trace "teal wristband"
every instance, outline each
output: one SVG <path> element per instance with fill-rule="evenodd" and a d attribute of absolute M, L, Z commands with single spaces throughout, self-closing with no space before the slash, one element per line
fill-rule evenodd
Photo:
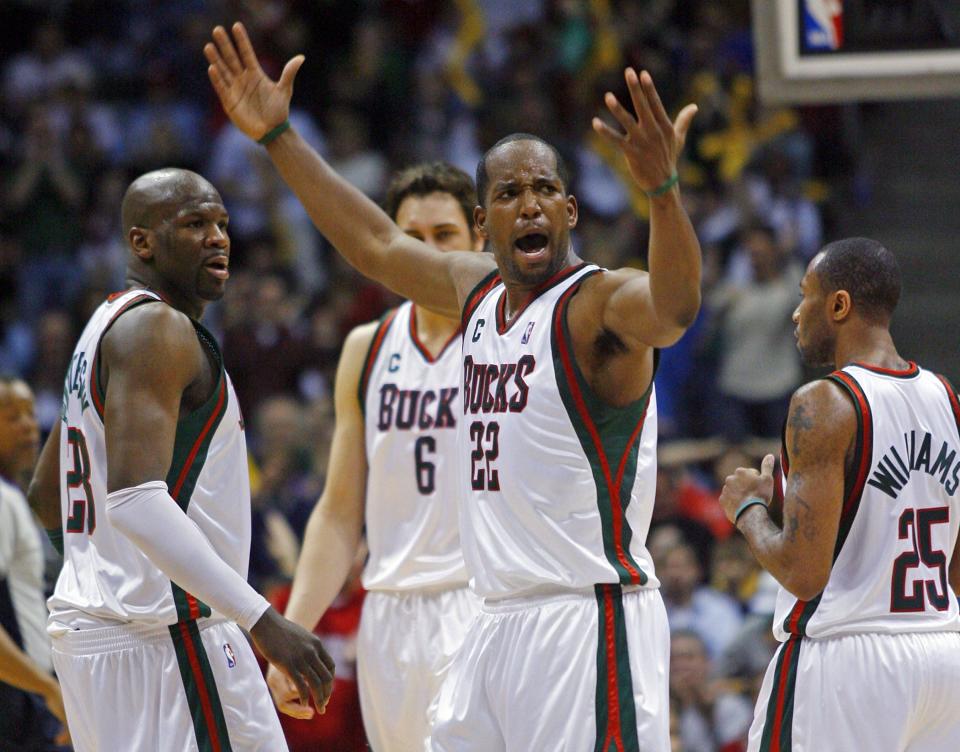
<path fill-rule="evenodd" d="M 62 556 L 64 552 L 63 537 L 63 532 L 61 528 L 55 528 L 51 529 L 44 529 L 51 543 L 57 552 Z"/>
<path fill-rule="evenodd" d="M 746 510 L 755 505 L 761 505 L 766 509 L 768 508 L 768 504 L 762 499 L 755 496 L 747 498 L 738 508 L 735 514 L 734 523 L 735 526 Z"/>
<path fill-rule="evenodd" d="M 674 171 L 668 179 L 661 185 L 655 189 L 647 192 L 647 197 L 658 197 L 663 195 L 673 188 L 673 186 L 677 184 L 679 180 L 679 175 L 677 171 Z"/>
<path fill-rule="evenodd" d="M 288 119 L 283 122 L 269 131 L 258 140 L 259 145 L 267 146 L 292 126 L 291 125 Z"/>

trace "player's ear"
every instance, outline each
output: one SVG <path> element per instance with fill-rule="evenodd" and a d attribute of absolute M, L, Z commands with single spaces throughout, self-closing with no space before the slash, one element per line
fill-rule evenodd
<path fill-rule="evenodd" d="M 488 237 L 485 224 L 487 214 L 485 208 L 479 205 L 474 208 L 474 225 L 476 234 L 485 241 Z"/>
<path fill-rule="evenodd" d="M 567 198 L 566 208 L 568 217 L 568 228 L 572 229 L 577 225 L 578 219 L 578 203 L 574 195 L 568 195 Z"/>
<path fill-rule="evenodd" d="M 832 316 L 835 321 L 839 322 L 844 320 L 850 315 L 852 308 L 852 302 L 850 294 L 845 290 L 839 290 L 833 293 Z"/>
<path fill-rule="evenodd" d="M 136 256 L 141 260 L 146 261 L 153 258 L 153 235 L 152 231 L 144 228 L 134 226 L 130 228 L 128 235 L 128 240 L 131 248 Z"/>

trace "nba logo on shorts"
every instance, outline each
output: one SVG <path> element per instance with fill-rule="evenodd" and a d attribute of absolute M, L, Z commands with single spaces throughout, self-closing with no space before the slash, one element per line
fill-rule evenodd
<path fill-rule="evenodd" d="M 843 0 L 803 0 L 803 36 L 805 49 L 812 51 L 837 51 L 843 46 Z"/>
<path fill-rule="evenodd" d="M 223 643 L 223 651 L 226 657 L 228 667 L 233 669 L 236 665 L 236 658 L 232 648 L 229 643 Z"/>
<path fill-rule="evenodd" d="M 521 340 L 521 344 L 528 344 L 533 329 L 536 321 L 530 321 L 523 335 Z"/>

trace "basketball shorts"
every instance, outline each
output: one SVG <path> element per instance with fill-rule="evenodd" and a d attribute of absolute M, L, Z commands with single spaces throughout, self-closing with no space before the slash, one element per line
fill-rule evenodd
<path fill-rule="evenodd" d="M 850 752 L 857 750 L 876 752 L 956 752 L 960 745 L 960 632 L 894 634 L 856 634 L 822 638 L 794 637 L 781 645 L 766 672 L 749 735 L 749 752 Z"/>
<path fill-rule="evenodd" d="M 395 592 L 372 591 L 365 596 L 357 646 L 357 667 L 360 698 L 364 726 L 371 749 L 377 752 L 422 752 L 428 748 L 431 729 L 435 719 L 439 689 L 451 663 L 478 611 L 479 599 L 466 588 L 429 592 Z"/>
<path fill-rule="evenodd" d="M 485 601 L 442 687 L 432 745 L 434 752 L 527 752 L 534 750 L 585 752 L 618 750 L 622 752 L 666 752 L 670 749 L 668 688 L 669 634 L 666 612 L 658 589 L 623 589 L 617 585 L 602 585 L 591 591 Z"/>
<path fill-rule="evenodd" d="M 234 622 L 187 622 L 165 627 L 130 625 L 71 631 L 52 638 L 52 657 L 61 685 L 74 749 L 78 752 L 113 750 L 156 750 L 160 752 L 189 752 L 259 750 L 272 752 L 287 749 L 278 717 L 259 667 L 244 634 Z"/>

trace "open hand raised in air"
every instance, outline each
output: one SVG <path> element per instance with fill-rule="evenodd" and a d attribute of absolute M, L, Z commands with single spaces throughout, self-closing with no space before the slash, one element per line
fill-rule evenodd
<path fill-rule="evenodd" d="M 676 171 L 678 158 L 683 148 L 689 127 L 698 109 L 694 104 L 686 105 L 672 123 L 668 117 L 649 73 L 644 71 L 638 76 L 633 68 L 626 68 L 625 77 L 635 115 L 630 113 L 610 91 L 604 97 L 605 104 L 625 132 L 621 132 L 608 125 L 598 117 L 593 118 L 592 126 L 599 135 L 623 152 L 632 176 L 641 189 L 649 193 L 666 184 Z"/>
<path fill-rule="evenodd" d="M 298 55 L 286 62 L 278 82 L 270 79 L 261 67 L 243 24 L 238 22 L 232 25 L 232 35 L 222 26 L 215 27 L 212 33 L 213 41 L 204 45 L 204 54 L 209 63 L 208 75 L 226 114 L 237 128 L 255 141 L 288 119 L 294 79 L 304 60 L 304 55 Z"/>

